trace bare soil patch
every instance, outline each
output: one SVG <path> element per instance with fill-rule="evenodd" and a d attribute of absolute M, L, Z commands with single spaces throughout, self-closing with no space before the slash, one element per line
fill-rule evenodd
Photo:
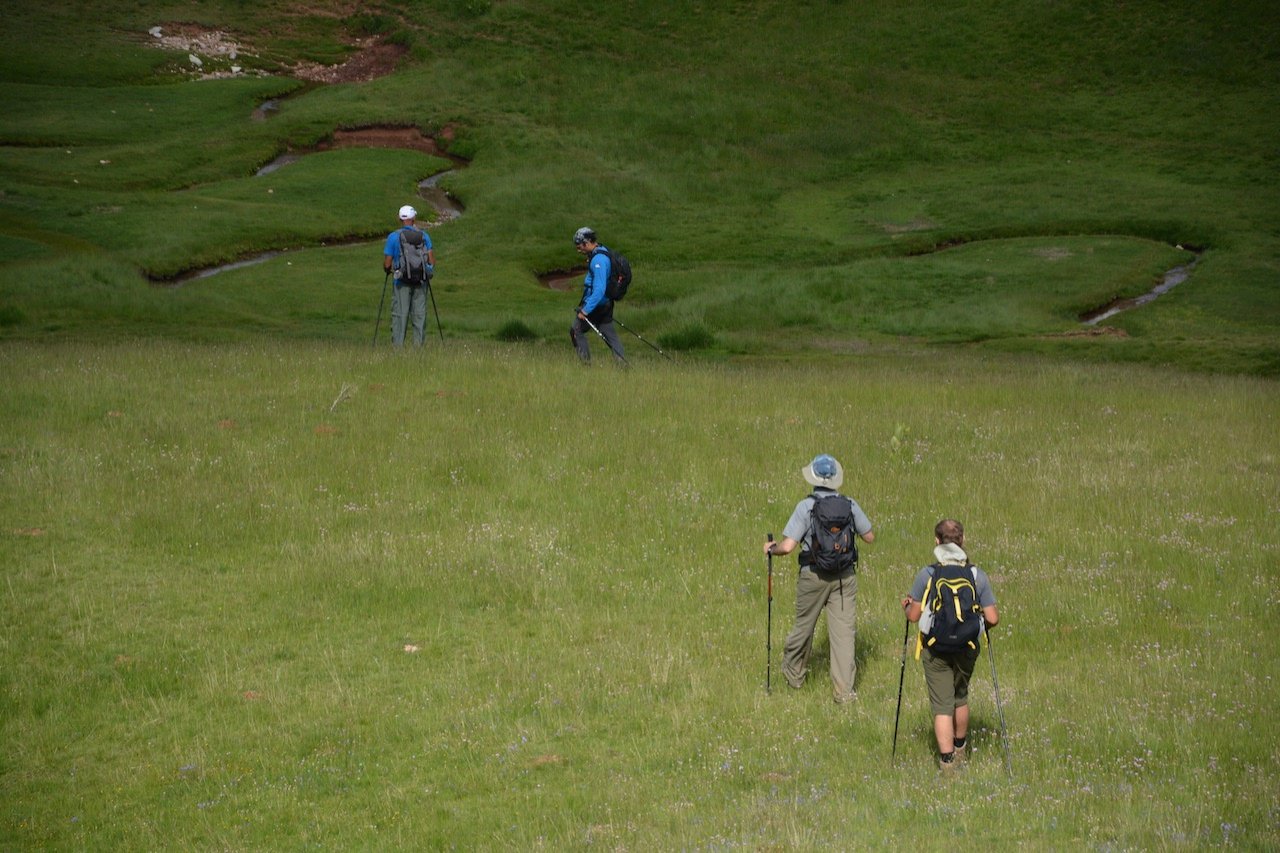
<path fill-rule="evenodd" d="M 454 137 L 455 129 L 453 125 L 447 125 L 434 135 L 426 135 L 418 127 L 388 126 L 371 126 L 347 129 L 335 129 L 330 140 L 317 145 L 317 150 L 350 147 L 368 147 L 417 150 L 428 154 L 458 162 L 462 160 L 446 151 L 448 144 Z"/>
<path fill-rule="evenodd" d="M 185 22 L 163 22 L 151 28 L 146 37 L 148 43 L 157 48 L 188 53 L 191 72 L 202 80 L 263 73 L 247 67 L 243 59 L 257 57 L 254 46 L 225 31 Z M 349 41 L 355 52 L 344 62 L 335 66 L 303 61 L 287 66 L 289 75 L 306 81 L 328 84 L 370 81 L 392 73 L 407 51 L 405 46 L 387 43 L 379 36 Z"/>
<path fill-rule="evenodd" d="M 582 280 L 587 267 L 578 267 L 568 270 L 555 270 L 540 274 L 537 277 L 542 286 L 552 290 L 565 292 L 572 291 L 582 286 Z"/>
<path fill-rule="evenodd" d="M 312 82 L 331 84 L 335 83 L 366 82 L 391 74 L 407 51 L 405 46 L 385 43 L 375 37 L 356 41 L 357 52 L 345 62 L 337 66 L 327 66 L 314 63 L 300 63 L 291 68 L 293 76 Z"/>

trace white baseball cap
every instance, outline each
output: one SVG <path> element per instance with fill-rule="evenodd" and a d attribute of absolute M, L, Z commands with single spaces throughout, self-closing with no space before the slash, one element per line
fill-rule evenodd
<path fill-rule="evenodd" d="M 399 209 L 399 220 L 415 220 L 417 212 L 413 206 L 405 205 Z"/>

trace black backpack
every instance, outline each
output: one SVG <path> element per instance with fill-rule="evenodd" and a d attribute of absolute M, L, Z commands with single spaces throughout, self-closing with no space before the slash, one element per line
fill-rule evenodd
<path fill-rule="evenodd" d="M 605 290 L 605 297 L 611 301 L 618 301 L 624 299 L 632 280 L 632 273 L 629 261 L 625 256 L 602 247 L 596 250 L 599 253 L 604 253 L 610 262 L 610 273 Z"/>
<path fill-rule="evenodd" d="M 811 510 L 811 533 L 808 559 L 804 564 L 817 571 L 828 573 L 840 573 L 855 567 L 858 559 L 855 524 L 852 503 L 847 497 L 839 494 L 819 495 L 814 493 L 814 503 Z"/>
<path fill-rule="evenodd" d="M 424 234 L 419 230 L 412 228 L 402 228 L 399 232 L 399 240 L 400 254 L 396 277 L 399 282 L 411 285 L 420 285 L 428 282 L 430 278 L 427 246 Z"/>
<path fill-rule="evenodd" d="M 976 574 L 972 565 L 967 563 L 963 566 L 933 564 L 933 574 L 926 587 L 922 604 L 923 612 L 932 618 L 927 631 L 921 630 L 921 645 L 938 654 L 954 654 L 968 650 L 977 650 L 983 626 L 983 616 L 976 589 Z"/>

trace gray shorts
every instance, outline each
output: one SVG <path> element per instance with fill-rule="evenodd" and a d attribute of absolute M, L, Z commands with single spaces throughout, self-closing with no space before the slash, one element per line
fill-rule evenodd
<path fill-rule="evenodd" d="M 955 709 L 967 705 L 968 687 L 979 653 L 975 650 L 944 656 L 934 654 L 927 649 L 921 649 L 921 658 L 931 709 L 934 716 L 954 716 Z"/>

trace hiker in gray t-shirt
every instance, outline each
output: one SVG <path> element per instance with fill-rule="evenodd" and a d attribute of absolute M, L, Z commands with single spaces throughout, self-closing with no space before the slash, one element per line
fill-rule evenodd
<path fill-rule="evenodd" d="M 843 703 L 855 698 L 855 650 L 856 565 L 834 571 L 822 571 L 813 561 L 814 535 L 812 527 L 812 510 L 819 499 L 838 495 L 849 503 L 852 520 L 852 533 L 868 544 L 874 540 L 871 522 L 856 502 L 838 492 L 843 480 L 843 469 L 833 457 L 822 453 L 802 470 L 803 477 L 815 490 L 798 503 L 784 529 L 782 541 L 765 543 L 765 554 L 786 555 L 800 547 L 796 600 L 796 621 L 784 644 L 782 671 L 791 688 L 800 688 L 806 678 L 815 629 L 822 612 L 826 610 L 830 653 L 830 668 L 835 702 Z"/>
<path fill-rule="evenodd" d="M 922 662 L 933 717 L 940 769 L 946 772 L 955 768 L 955 759 L 966 755 L 969 719 L 968 688 L 979 654 L 979 648 L 976 639 L 971 647 L 945 653 L 934 653 L 921 642 L 917 644 L 917 656 Z M 979 630 L 995 626 L 1000 621 L 995 596 L 988 577 L 983 571 L 970 563 L 964 548 L 964 528 L 958 520 L 944 519 L 935 526 L 935 563 L 919 570 L 908 595 L 901 600 L 908 622 L 920 622 L 931 581 L 946 566 L 959 566 L 972 577 L 976 607 L 980 608 L 984 627 Z"/>

